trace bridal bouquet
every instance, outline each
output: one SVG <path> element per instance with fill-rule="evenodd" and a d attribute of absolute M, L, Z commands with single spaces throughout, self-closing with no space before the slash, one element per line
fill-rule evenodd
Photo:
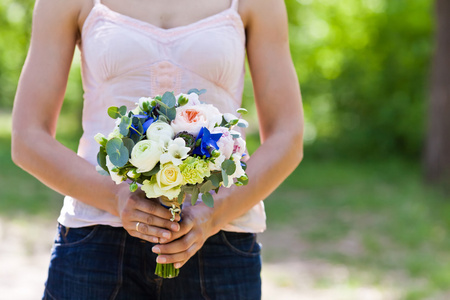
<path fill-rule="evenodd" d="M 191 89 L 187 94 L 174 95 L 171 91 L 152 98 L 141 97 L 134 110 L 128 111 L 126 106 L 108 108 L 108 114 L 112 119 L 117 119 L 115 128 L 107 137 L 99 133 L 94 138 L 101 145 L 97 157 L 101 173 L 108 175 L 118 184 L 125 181 L 129 184 L 130 191 L 134 192 L 140 187 L 145 193 L 147 198 L 159 198 L 162 205 L 168 208 L 172 214 L 172 222 L 176 215 L 181 213 L 181 208 L 187 194 L 191 196 L 192 206 L 199 200 L 199 195 L 206 206 L 213 207 L 213 192 L 217 193 L 221 186 L 230 187 L 234 184 L 239 186 L 247 184 L 248 178 L 245 172 L 246 164 L 242 161 L 247 144 L 238 131 L 233 130 L 234 126 L 247 127 L 248 122 L 230 113 L 221 114 L 214 105 L 201 103 L 198 96 L 206 90 Z M 176 277 L 180 271 L 171 264 L 157 264 L 155 274 L 164 278 Z M 247 112 L 241 108 L 236 111 L 240 115 Z"/>

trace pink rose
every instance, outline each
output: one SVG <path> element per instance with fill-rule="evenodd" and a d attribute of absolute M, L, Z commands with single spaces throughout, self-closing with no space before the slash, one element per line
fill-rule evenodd
<path fill-rule="evenodd" d="M 230 133 L 229 129 L 224 127 L 217 127 L 213 129 L 212 129 L 211 133 L 222 133 L 222 135 L 217 144 L 219 147 L 219 151 L 224 155 L 226 159 L 230 158 L 232 153 L 233 153 L 234 144 L 235 144 L 234 140 Z"/>
<path fill-rule="evenodd" d="M 214 127 L 215 124 L 221 122 L 222 115 L 217 108 L 212 105 L 208 104 L 197 104 L 199 105 L 185 106 L 179 107 L 175 110 L 177 111 L 175 120 L 171 121 L 171 125 L 175 133 L 176 134 L 182 131 L 186 131 L 196 136 L 197 136 L 201 128 L 205 127 L 210 130 Z"/>

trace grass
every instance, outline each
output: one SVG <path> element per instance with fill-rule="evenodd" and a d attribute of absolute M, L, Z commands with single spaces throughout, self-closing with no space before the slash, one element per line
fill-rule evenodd
<path fill-rule="evenodd" d="M 396 159 L 380 162 L 369 162 L 359 163 L 344 161 L 310 161 L 306 159 L 296 171 L 286 180 L 282 186 L 265 201 L 269 227 L 294 233 L 299 240 L 309 245 L 304 253 L 307 257 L 345 265 L 372 274 L 372 281 L 384 280 L 392 274 L 403 274 L 398 284 L 403 286 L 404 299 L 424 299 L 450 290 L 450 242 L 448 230 L 450 223 L 450 201 L 444 194 L 425 186 L 422 182 L 419 165 L 406 162 Z M 276 256 L 268 253 L 265 258 L 269 260 Z"/>
<path fill-rule="evenodd" d="M 374 285 L 382 285 L 389 281 L 401 290 L 403 299 L 410 300 L 439 297 L 450 290 L 450 241 L 448 229 L 450 225 L 450 202 L 446 196 L 422 183 L 420 167 L 418 163 L 405 162 L 399 159 L 390 159 L 383 161 L 356 162 L 340 160 L 324 161 L 308 159 L 308 152 L 306 148 L 306 158 L 295 172 L 265 201 L 268 219 L 268 226 L 272 231 L 287 232 L 304 247 L 298 259 L 314 259 L 348 267 L 351 272 L 349 284 L 357 285 L 367 279 L 360 274 L 370 274 L 370 279 Z M 0 218 L 11 218 L 19 216 L 47 219 L 56 217 L 62 205 L 62 196 L 52 191 L 31 176 L 14 165 L 10 158 L 10 138 L 7 132 L 0 132 L 0 162 L 2 169 L 0 173 Z M 69 125 L 77 122 L 63 117 L 61 122 L 68 122 L 59 133 L 62 142 L 74 150 L 80 129 Z M 270 252 L 270 248 L 264 251 L 264 259 L 268 262 L 283 259 Z M 321 278 L 317 283 L 318 287 L 330 285 L 328 278 Z M 258 144 L 255 139 L 249 136 L 249 145 Z M 293 253 L 287 248 L 286 253 Z"/>

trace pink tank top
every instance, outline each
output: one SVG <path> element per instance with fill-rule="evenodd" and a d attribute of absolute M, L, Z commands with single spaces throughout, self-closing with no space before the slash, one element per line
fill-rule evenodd
<path fill-rule="evenodd" d="M 213 104 L 222 112 L 234 113 L 241 105 L 244 79 L 245 47 L 245 29 L 237 9 L 238 0 L 232 0 L 231 6 L 223 11 L 190 24 L 169 29 L 164 29 L 143 21 L 116 12 L 103 5 L 99 0 L 95 0 L 95 4 L 85 21 L 82 31 L 79 47 L 81 55 L 84 100 L 82 121 L 83 133 L 79 143 L 78 154 L 93 165 L 97 164 L 96 157 L 99 147 L 93 138 L 95 134 L 102 133 L 107 136 L 113 129 L 115 121 L 107 115 L 107 107 L 125 105 L 132 110 L 139 98 L 145 96 L 154 96 L 171 90 L 176 94 L 185 93 L 192 88 L 207 89 L 206 93 L 200 96 L 201 101 Z M 75 199 L 67 195 L 58 221 L 68 227 L 80 227 L 98 224 L 122 226 L 119 218 Z M 265 229 L 265 215 L 262 201 L 245 214 L 222 229 L 230 231 L 260 232 Z"/>

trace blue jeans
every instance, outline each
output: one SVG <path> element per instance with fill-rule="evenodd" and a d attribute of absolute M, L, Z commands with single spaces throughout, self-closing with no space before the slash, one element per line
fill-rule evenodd
<path fill-rule="evenodd" d="M 221 231 L 207 240 L 204 245 L 181 269 L 178 278 L 162 279 L 153 274 L 156 266 L 156 255 L 150 250 L 154 244 L 130 236 L 124 229 L 101 225 L 79 228 L 69 228 L 59 225 L 54 245 L 43 299 L 134 299 L 159 299 L 163 300 L 202 299 L 261 299 L 261 272 L 260 246 L 256 241 L 256 235 L 251 233 L 238 233 Z"/>

